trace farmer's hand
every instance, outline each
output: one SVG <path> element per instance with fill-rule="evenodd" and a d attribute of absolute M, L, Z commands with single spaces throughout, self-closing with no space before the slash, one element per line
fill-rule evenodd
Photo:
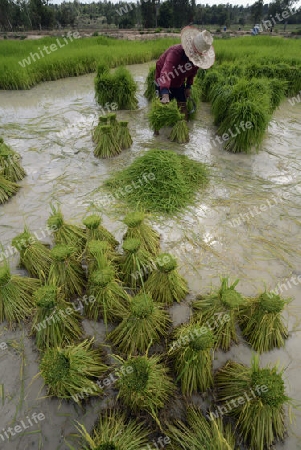
<path fill-rule="evenodd" d="M 163 94 L 161 99 L 161 103 L 164 104 L 168 103 L 170 102 L 169 95 L 170 94 Z"/>
<path fill-rule="evenodd" d="M 185 94 L 186 98 L 189 98 L 191 95 L 191 88 L 186 88 L 185 90 Z"/>

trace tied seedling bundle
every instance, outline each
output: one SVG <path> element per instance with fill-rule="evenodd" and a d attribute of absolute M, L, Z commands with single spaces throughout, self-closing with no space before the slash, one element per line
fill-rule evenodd
<path fill-rule="evenodd" d="M 25 267 L 28 272 L 30 276 L 38 278 L 42 281 L 45 281 L 48 277 L 50 268 L 52 261 L 50 250 L 44 245 L 40 242 L 32 235 L 30 234 L 29 230 L 25 228 L 24 232 L 15 237 L 12 241 L 12 245 L 19 251 L 20 255 L 20 264 Z"/>
<path fill-rule="evenodd" d="M 87 245 L 87 249 L 86 256 L 87 254 L 88 272 L 90 274 L 96 270 L 100 270 L 111 267 L 113 270 L 117 269 L 115 262 L 117 258 L 110 245 L 107 241 L 103 241 L 91 240 Z"/>
<path fill-rule="evenodd" d="M 101 270 L 96 270 L 89 276 L 88 289 L 89 295 L 95 298 L 94 302 L 85 305 L 85 313 L 88 318 L 96 321 L 102 317 L 106 325 L 110 321 L 115 322 L 121 320 L 128 309 L 129 301 L 129 297 L 125 290 L 120 286 L 115 278 L 114 270 L 110 267 L 108 267 Z"/>
<path fill-rule="evenodd" d="M 133 141 L 131 137 L 130 132 L 128 128 L 128 122 L 126 121 L 120 121 L 118 125 L 119 125 L 117 132 L 117 142 L 119 143 L 120 147 L 123 150 L 128 149 L 132 146 Z"/>
<path fill-rule="evenodd" d="M 86 238 L 88 242 L 92 240 L 108 241 L 108 242 L 113 248 L 117 247 L 119 243 L 114 237 L 106 228 L 101 225 L 103 219 L 99 215 L 95 214 L 91 214 L 93 215 L 87 216 L 83 221 L 84 226 L 85 224 L 86 230 Z"/>
<path fill-rule="evenodd" d="M 112 128 L 111 125 L 105 125 L 100 127 L 100 131 L 99 138 L 96 148 L 94 150 L 94 155 L 99 158 L 108 158 L 116 156 L 120 154 L 122 150 L 117 139 L 117 137 Z"/>
<path fill-rule="evenodd" d="M 156 67 L 157 66 L 153 65 L 149 68 L 149 71 L 146 80 L 146 89 L 144 93 L 144 96 L 150 101 L 154 100 L 156 96 L 155 83 L 155 79 Z"/>
<path fill-rule="evenodd" d="M 15 322 L 19 323 L 31 314 L 33 307 L 33 294 L 40 286 L 40 281 L 34 278 L 22 277 L 18 275 L 12 275 L 9 268 L 9 266 L 6 262 L 0 269 L 0 322 L 7 321 L 10 325 Z"/>
<path fill-rule="evenodd" d="M 180 302 L 185 298 L 188 293 L 188 288 L 186 280 L 177 272 L 177 261 L 172 255 L 165 253 L 161 253 L 156 259 L 156 267 L 149 276 L 144 285 L 145 292 L 149 293 L 155 301 L 162 303 L 166 305 L 170 305 L 175 301 Z"/>
<path fill-rule="evenodd" d="M 159 99 L 155 99 L 152 103 L 151 109 L 149 115 L 149 121 L 151 129 L 155 132 L 159 132 L 160 129 L 164 127 L 174 126 L 176 123 L 184 118 L 184 116 L 179 110 L 176 100 L 172 100 L 167 104 L 162 104 Z"/>
<path fill-rule="evenodd" d="M 149 253 L 154 256 L 157 256 L 160 246 L 160 237 L 159 233 L 149 226 L 145 221 L 146 214 L 141 211 L 136 211 L 129 213 L 125 216 L 124 221 L 128 228 L 126 232 L 123 237 L 124 241 L 128 238 L 134 238 L 139 239 L 143 248 Z"/>
<path fill-rule="evenodd" d="M 15 183 L 23 179 L 27 175 L 20 163 L 21 158 L 19 154 L 11 149 L 7 144 L 6 145 L 1 137 L 0 140 L 0 174 L 9 181 Z"/>
<path fill-rule="evenodd" d="M 53 285 L 47 285 L 40 288 L 34 293 L 33 298 L 35 304 L 35 308 L 31 330 L 31 334 L 35 336 L 36 344 L 38 349 L 43 350 L 50 347 L 58 347 L 71 344 L 75 341 L 79 340 L 82 334 L 80 322 L 80 316 L 75 310 L 70 302 L 66 302 L 59 288 Z"/>
<path fill-rule="evenodd" d="M 86 396 L 98 396 L 102 394 L 102 388 L 96 384 L 97 378 L 101 377 L 108 369 L 102 361 L 98 350 L 91 349 L 93 341 L 86 340 L 77 345 L 71 345 L 63 348 L 59 347 L 46 349 L 41 362 L 39 375 L 43 377 L 44 381 L 48 388 L 48 395 L 64 399 L 72 399 L 79 404 L 79 399 L 83 398 L 83 394 Z"/>
<path fill-rule="evenodd" d="M 91 435 L 88 432 L 82 424 L 78 424 L 77 428 L 82 438 L 83 449 L 118 450 L 116 449 L 137 450 L 147 449 L 148 441 L 147 439 L 149 432 L 143 423 L 139 423 L 135 420 L 131 419 L 130 421 L 126 420 L 125 414 L 121 413 L 116 410 L 111 410 L 102 412 Z"/>
<path fill-rule="evenodd" d="M 76 255 L 74 249 L 65 245 L 56 245 L 51 250 L 51 255 L 53 262 L 50 268 L 48 282 L 57 286 L 60 287 L 63 294 L 67 299 L 74 295 L 81 295 L 85 285 L 85 274 L 80 261 L 76 260 Z"/>
<path fill-rule="evenodd" d="M 222 278 L 221 288 L 216 292 L 204 297 L 202 296 L 197 297 L 197 300 L 193 302 L 192 306 L 194 313 L 194 320 L 199 324 L 208 323 L 214 327 L 214 334 L 216 338 L 215 348 L 221 348 L 225 351 L 228 351 L 232 342 L 238 343 L 238 335 L 236 330 L 236 326 L 240 309 L 245 305 L 246 301 L 238 291 L 234 290 L 240 280 L 237 280 L 230 286 L 228 278 Z"/>
<path fill-rule="evenodd" d="M 232 361 L 228 361 L 225 366 L 218 371 L 215 377 L 215 383 L 217 390 L 217 399 L 220 404 L 228 409 L 227 414 L 235 419 L 238 430 L 245 444 L 250 448 L 258 450 L 265 450 L 269 448 L 279 440 L 283 441 L 285 434 L 285 406 L 291 403 L 291 399 L 285 394 L 285 387 L 283 377 L 284 370 L 279 370 L 277 366 L 262 368 L 259 367 L 259 356 L 255 355 L 252 360 L 251 367 Z M 229 407 L 228 401 L 236 399 L 236 407 Z M 237 399 L 244 399 L 238 404 Z"/>
<path fill-rule="evenodd" d="M 100 116 L 98 120 L 98 124 L 95 128 L 93 132 L 92 138 L 94 143 L 98 144 L 101 134 L 102 134 L 101 127 L 104 126 L 108 125 L 108 117 L 106 116 Z"/>
<path fill-rule="evenodd" d="M 178 382 L 180 380 L 182 393 L 185 395 L 192 395 L 193 393 L 205 391 L 213 386 L 213 349 L 215 341 L 212 331 L 207 327 L 196 324 L 185 324 L 177 329 L 174 333 L 175 340 L 168 352 L 173 359 Z"/>
<path fill-rule="evenodd" d="M 255 299 L 249 299 L 248 303 L 241 308 L 239 316 L 239 321 L 242 333 L 248 343 L 252 346 L 254 350 L 260 353 L 283 347 L 288 336 L 288 330 L 286 325 L 284 324 L 282 314 L 284 307 L 291 301 L 282 299 L 279 295 L 273 293 L 265 292 Z"/>
<path fill-rule="evenodd" d="M 193 202 L 197 190 L 205 188 L 208 183 L 208 170 L 206 165 L 192 160 L 184 155 L 179 155 L 172 151 L 156 150 L 150 150 L 142 156 L 134 160 L 132 164 L 126 168 L 112 176 L 105 184 L 112 192 L 117 191 L 127 185 L 140 181 L 139 189 L 132 189 L 125 192 L 124 199 L 131 207 L 144 209 L 145 211 L 172 214 L 187 206 Z"/>
<path fill-rule="evenodd" d="M 145 271 L 145 267 L 149 267 L 151 258 L 151 255 L 143 248 L 139 239 L 133 238 L 127 238 L 123 244 L 124 255 L 120 256 L 120 266 L 121 276 L 122 280 L 128 288 L 136 289 L 142 285 L 146 277 Z"/>
<path fill-rule="evenodd" d="M 0 204 L 2 204 L 9 200 L 9 199 L 17 193 L 20 188 L 20 186 L 19 185 L 15 183 L 10 181 L 0 174 Z"/>
<path fill-rule="evenodd" d="M 130 300 L 129 309 L 123 316 L 123 321 L 107 336 L 119 350 L 127 354 L 133 354 L 137 352 L 145 353 L 150 345 L 159 341 L 162 336 L 166 336 L 168 328 L 171 322 L 167 312 L 163 310 L 163 308 L 155 303 L 150 296 L 143 293 L 141 293 Z"/>
<path fill-rule="evenodd" d="M 177 122 L 173 127 L 171 133 L 169 137 L 171 141 L 179 143 L 185 143 L 189 142 L 189 131 L 186 120 L 182 119 Z"/>

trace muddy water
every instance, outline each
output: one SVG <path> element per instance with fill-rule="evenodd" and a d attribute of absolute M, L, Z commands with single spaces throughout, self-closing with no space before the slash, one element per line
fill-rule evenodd
<path fill-rule="evenodd" d="M 129 112 L 118 112 L 118 118 L 128 120 L 134 143 L 133 147 L 113 160 L 102 161 L 94 158 L 91 132 L 101 110 L 94 100 L 93 75 L 46 83 L 24 92 L 0 91 L 0 133 L 8 144 L 21 154 L 28 176 L 21 182 L 22 188 L 10 202 L 0 207 L 1 243 L 8 252 L 11 238 L 23 230 L 25 224 L 39 235 L 45 235 L 45 224 L 50 212 L 49 202 L 60 202 L 66 219 L 79 224 L 87 211 L 102 211 L 105 225 L 120 239 L 125 228 L 121 222 L 124 212 L 121 201 L 107 203 L 101 184 L 114 171 L 123 167 L 150 148 L 172 149 L 211 166 L 211 182 L 207 192 L 198 196 L 196 206 L 172 219 L 154 218 L 153 225 L 162 233 L 162 247 L 178 257 L 181 272 L 188 280 L 191 292 L 188 300 L 198 293 L 206 293 L 214 286 L 218 286 L 220 275 L 241 279 L 238 288 L 243 294 L 252 296 L 266 288 L 275 288 L 278 283 L 286 283 L 283 294 L 294 299 L 288 310 L 290 335 L 285 348 L 262 356 L 262 364 L 279 361 L 286 369 L 287 392 L 297 401 L 301 401 L 300 365 L 301 361 L 299 348 L 301 284 L 294 284 L 290 277 L 301 275 L 301 255 L 300 232 L 301 225 L 300 174 L 301 104 L 293 107 L 286 101 L 274 115 L 260 152 L 253 155 L 235 155 L 226 153 L 216 141 L 209 105 L 202 104 L 197 120 L 191 124 L 191 141 L 184 145 L 170 144 L 166 132 L 155 138 L 148 127 L 146 115 L 149 107 L 143 96 L 144 82 L 148 69 L 148 64 L 129 67 L 139 84 L 139 110 Z M 73 418 L 91 427 L 99 410 L 107 403 L 107 398 L 100 402 L 94 400 L 83 410 L 70 404 L 53 399 L 43 399 L 45 392 L 39 379 L 31 383 L 32 378 L 38 371 L 38 355 L 31 340 L 26 335 L 26 330 L 9 331 L 2 325 L 0 329 L 0 342 L 11 342 L 8 350 L 0 350 L 1 381 L 4 385 L 4 399 L 0 409 L 0 429 L 7 429 L 12 423 L 17 424 L 35 411 L 44 413 L 46 419 L 18 435 L 10 442 L 0 440 L 4 450 L 22 449 L 68 449 L 66 442 L 75 431 Z M 227 354 L 217 352 L 214 366 L 218 367 L 231 357 L 242 363 L 249 363 L 251 355 L 249 348 L 242 344 L 233 347 Z M 296 423 L 291 427 L 290 438 L 275 448 L 293 450 L 301 448 L 301 414 L 296 411 Z M 175 325 L 187 320 L 190 314 L 189 304 L 175 305 L 170 311 Z M 84 322 L 87 335 L 95 335 L 99 342 L 103 341 L 104 331 L 102 324 Z M 13 256 L 10 260 L 13 271 L 17 272 L 17 259 Z"/>

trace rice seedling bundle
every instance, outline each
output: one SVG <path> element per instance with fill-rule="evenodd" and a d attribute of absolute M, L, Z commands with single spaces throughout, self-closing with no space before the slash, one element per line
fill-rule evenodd
<path fill-rule="evenodd" d="M 140 293 L 130 300 L 129 309 L 123 315 L 123 320 L 107 337 L 112 341 L 114 345 L 118 347 L 121 352 L 128 354 L 134 354 L 137 352 L 145 353 L 150 345 L 159 341 L 161 337 L 166 336 L 168 328 L 171 322 L 168 313 L 160 306 L 154 302 L 150 296 L 144 293 Z"/>
<path fill-rule="evenodd" d="M 38 349 L 43 350 L 49 347 L 58 347 L 71 344 L 75 341 L 79 340 L 82 334 L 80 322 L 81 318 L 70 302 L 66 302 L 59 288 L 54 285 L 47 285 L 40 288 L 34 293 L 33 298 L 35 304 L 35 308 L 31 330 L 31 334 L 35 336 L 36 344 Z"/>
<path fill-rule="evenodd" d="M 161 253 L 156 259 L 156 267 L 149 276 L 144 285 L 145 292 L 149 293 L 155 301 L 162 303 L 166 305 L 170 305 L 175 301 L 180 302 L 185 298 L 188 293 L 188 288 L 187 281 L 177 272 L 177 261 L 173 256 L 167 253 Z"/>
<path fill-rule="evenodd" d="M 123 237 L 124 240 L 128 238 L 134 238 L 139 239 L 143 248 L 149 253 L 154 256 L 157 256 L 160 246 L 160 237 L 159 233 L 149 226 L 145 221 L 146 214 L 142 211 L 136 211 L 129 213 L 124 217 L 124 222 L 128 227 L 126 232 Z"/>
<path fill-rule="evenodd" d="M 109 321 L 116 322 L 123 318 L 124 315 L 128 309 L 129 301 L 129 297 L 125 290 L 120 286 L 115 278 L 115 272 L 110 266 L 101 270 L 96 270 L 90 275 L 88 283 L 88 289 L 89 295 L 93 295 L 95 299 L 94 303 L 85 304 L 85 313 L 88 318 L 96 321 L 103 318 L 106 325 Z"/>
<path fill-rule="evenodd" d="M 98 124 L 95 128 L 92 136 L 93 142 L 98 143 L 100 139 L 100 137 L 102 133 L 102 126 L 104 126 L 108 125 L 108 117 L 106 116 L 100 116 L 98 120 Z"/>
<path fill-rule="evenodd" d="M 274 78 L 269 80 L 269 86 L 271 94 L 271 107 L 273 112 L 276 108 L 278 108 L 281 102 L 284 98 L 285 96 L 285 92 L 287 88 L 287 83 L 288 82 Z"/>
<path fill-rule="evenodd" d="M 149 267 L 151 259 L 151 255 L 143 248 L 139 239 L 135 238 L 128 238 L 123 242 L 123 246 L 124 254 L 120 258 L 120 264 L 121 278 L 125 285 L 129 288 L 135 289 L 141 286 L 146 277 L 144 269 L 145 267 Z"/>
<path fill-rule="evenodd" d="M 217 70 L 213 69 L 214 70 L 210 70 L 206 71 L 206 74 L 202 82 L 202 100 L 206 102 L 206 101 L 210 101 L 212 88 L 217 84 L 222 84 L 224 79 L 223 75 Z"/>
<path fill-rule="evenodd" d="M 71 345 L 63 348 L 59 347 L 46 349 L 40 365 L 40 374 L 43 378 L 48 389 L 48 395 L 64 399 L 68 399 L 73 398 L 74 401 L 79 402 L 78 395 L 83 394 L 87 396 L 98 396 L 102 394 L 102 388 L 95 383 L 96 379 L 100 377 L 106 372 L 108 368 L 102 361 L 98 350 L 91 349 L 93 341 L 86 340 L 77 345 Z"/>
<path fill-rule="evenodd" d="M 8 264 L 4 264 L 0 269 L 0 322 L 7 321 L 10 325 L 14 322 L 20 322 L 30 315 L 33 308 L 33 301 L 32 297 L 34 292 L 40 287 L 40 281 L 34 278 L 22 277 L 18 275 L 12 275 L 9 268 Z"/>
<path fill-rule="evenodd" d="M 21 158 L 19 154 L 11 149 L 7 144 L 6 145 L 1 137 L 0 140 L 0 171 L 1 175 L 9 181 L 14 183 L 23 179 L 27 175 L 20 163 Z"/>
<path fill-rule="evenodd" d="M 175 126 L 176 122 L 184 118 L 184 115 L 180 113 L 176 100 L 172 100 L 167 104 L 162 104 L 159 99 L 155 99 L 152 103 L 151 109 L 149 113 L 149 119 L 150 127 L 155 131 L 159 131 L 162 127 Z"/>
<path fill-rule="evenodd" d="M 19 251 L 20 255 L 20 262 L 22 266 L 26 268 L 30 276 L 39 278 L 41 281 L 45 281 L 48 277 L 50 268 L 52 261 L 50 251 L 47 247 L 37 240 L 34 236 L 30 234 L 29 230 L 25 228 L 24 232 L 15 237 L 12 241 L 12 245 Z"/>
<path fill-rule="evenodd" d="M 99 139 L 96 147 L 94 150 L 94 155 L 99 158 L 108 158 L 116 156 L 121 153 L 122 150 L 117 140 L 117 136 L 113 132 L 111 125 L 100 126 L 100 130 Z"/>
<path fill-rule="evenodd" d="M 190 204 L 193 200 L 197 189 L 205 188 L 208 183 L 208 170 L 206 165 L 192 160 L 184 155 L 179 155 L 172 151 L 156 150 L 150 150 L 142 156 L 134 160 L 130 166 L 113 175 L 105 184 L 111 191 L 117 191 L 127 185 L 134 183 L 138 188 L 125 191 L 123 198 L 131 206 L 135 208 L 141 208 L 147 211 L 172 214 Z"/>
<path fill-rule="evenodd" d="M 94 214 L 87 216 L 83 221 L 84 226 L 85 224 L 86 230 L 86 237 L 87 241 L 93 240 L 108 241 L 110 245 L 114 248 L 118 246 L 118 242 L 115 238 L 106 228 L 101 225 L 103 219 L 99 215 Z"/>
<path fill-rule="evenodd" d="M 231 416 L 236 420 L 236 424 L 244 442 L 253 449 L 260 450 L 265 450 L 278 440 L 283 440 L 285 433 L 285 426 L 284 422 L 285 414 L 285 405 L 290 404 L 291 400 L 285 393 L 285 388 L 283 378 L 283 370 L 279 370 L 277 366 L 262 368 L 259 367 L 259 356 L 255 355 L 252 360 L 251 368 L 233 361 L 228 361 L 225 366 L 218 371 L 215 378 L 217 393 L 217 399 L 223 405 L 228 405 L 231 400 L 239 398 L 245 400 L 240 402 L 234 407 L 228 409 L 227 414 Z"/>
<path fill-rule="evenodd" d="M 215 341 L 214 335 L 211 330 L 207 327 L 191 323 L 193 324 L 186 324 L 178 328 L 174 333 L 175 345 L 172 345 L 168 353 L 170 354 L 173 360 L 177 377 L 177 381 L 180 381 L 183 395 L 192 395 L 193 393 L 205 391 L 213 386 L 213 349 Z"/>
<path fill-rule="evenodd" d="M 186 120 L 182 119 L 177 122 L 173 127 L 170 134 L 169 139 L 174 142 L 181 143 L 185 143 L 189 142 L 189 131 Z"/>
<path fill-rule="evenodd" d="M 222 278 L 221 287 L 218 292 L 215 292 L 205 297 L 199 296 L 196 301 L 193 302 L 192 306 L 194 313 L 194 321 L 200 324 L 207 323 L 212 327 L 214 327 L 214 334 L 216 338 L 215 348 L 221 348 L 225 351 L 228 351 L 232 342 L 238 343 L 238 336 L 236 328 L 236 325 L 240 308 L 247 302 L 240 293 L 234 290 L 240 280 L 236 280 L 231 286 L 227 278 Z"/>
<path fill-rule="evenodd" d="M 87 249 L 86 253 L 88 266 L 88 273 L 91 274 L 95 270 L 99 270 L 110 267 L 115 270 L 116 269 L 115 262 L 117 258 L 110 245 L 107 241 L 90 240 L 87 244 Z"/>
<path fill-rule="evenodd" d="M 2 204 L 9 200 L 9 198 L 10 198 L 16 194 L 20 188 L 20 186 L 19 185 L 15 183 L 10 181 L 1 175 L 0 176 L 0 204 Z"/>
<path fill-rule="evenodd" d="M 85 286 L 85 274 L 80 261 L 77 260 L 74 248 L 59 244 L 55 246 L 51 249 L 51 256 L 53 261 L 50 267 L 48 282 L 62 288 L 62 292 L 67 299 L 74 295 L 81 295 Z"/>
<path fill-rule="evenodd" d="M 119 144 L 122 150 L 130 148 L 133 142 L 132 138 L 131 137 L 130 132 L 128 128 L 128 122 L 126 121 L 121 121 L 120 120 L 119 125 L 117 132 L 117 141 Z"/>
<path fill-rule="evenodd" d="M 135 420 L 131 419 L 130 421 L 126 420 L 125 413 L 120 413 L 116 410 L 108 410 L 102 412 L 97 422 L 96 426 L 91 435 L 88 432 L 84 426 L 80 424 L 78 424 L 77 428 L 82 438 L 83 446 L 83 450 L 136 450 L 147 449 L 147 437 L 149 432 L 143 423 L 139 423 Z"/>
<path fill-rule="evenodd" d="M 157 66 L 153 65 L 149 68 L 149 71 L 146 80 L 146 89 L 144 93 L 144 95 L 149 101 L 153 101 L 151 100 L 155 99 L 155 79 L 156 67 Z"/>
<path fill-rule="evenodd" d="M 211 92 L 211 96 L 212 112 L 214 116 L 214 124 L 219 125 L 222 121 L 226 119 L 228 115 L 229 100 L 232 94 L 233 86 L 227 83 L 223 84 L 216 84 L 212 87 Z"/>
<path fill-rule="evenodd" d="M 160 362 L 160 356 L 156 355 L 150 357 L 146 356 L 131 357 L 123 362 L 124 369 L 116 384 L 119 389 L 118 398 L 128 407 L 134 412 L 141 410 L 147 411 L 159 425 L 158 411 L 165 406 L 175 389 L 172 380 L 168 374 L 168 369 Z"/>
<path fill-rule="evenodd" d="M 282 313 L 285 306 L 289 301 L 281 298 L 280 296 L 273 293 L 265 292 L 255 299 L 250 299 L 247 304 L 241 308 L 239 316 L 239 322 L 244 337 L 254 350 L 260 353 L 274 349 L 283 347 L 288 336 L 288 330 L 283 320 Z"/>

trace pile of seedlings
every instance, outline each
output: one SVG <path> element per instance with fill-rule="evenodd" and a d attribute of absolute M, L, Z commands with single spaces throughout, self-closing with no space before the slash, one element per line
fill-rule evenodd
<path fill-rule="evenodd" d="M 4 142 L 2 138 L 0 138 L 0 204 L 4 203 L 17 193 L 20 187 L 17 182 L 23 179 L 26 175 L 24 170 L 20 163 L 21 158 L 19 154 L 14 151 L 6 144 Z"/>
<path fill-rule="evenodd" d="M 189 132 L 186 120 L 184 120 L 184 114 L 181 114 L 177 103 L 175 99 L 166 104 L 162 104 L 159 99 L 154 99 L 152 103 L 151 109 L 149 115 L 149 120 L 150 126 L 156 134 L 159 134 L 159 130 L 164 127 L 173 127 L 170 135 L 170 139 L 175 142 L 184 143 L 189 141 Z"/>

